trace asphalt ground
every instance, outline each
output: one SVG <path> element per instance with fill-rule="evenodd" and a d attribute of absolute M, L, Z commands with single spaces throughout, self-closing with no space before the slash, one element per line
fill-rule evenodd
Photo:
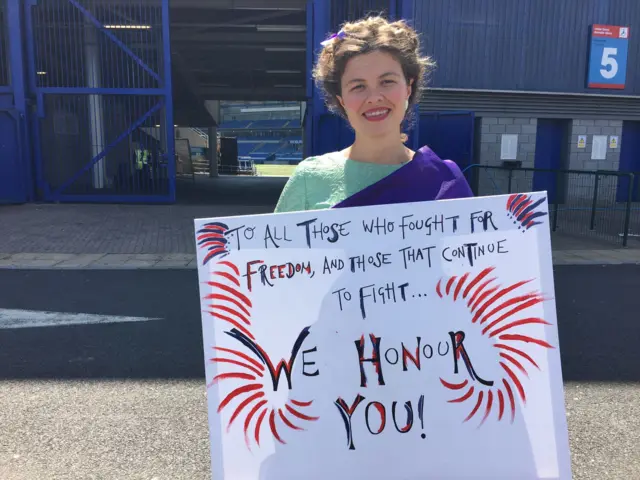
<path fill-rule="evenodd" d="M 126 271 L 0 270 L 0 309 L 21 309 L 161 318 L 143 322 L 8 329 L 0 327 L 0 480 L 96 479 L 209 480 L 209 446 L 196 270 L 132 270 Z M 574 479 L 640 479 L 640 348 L 640 266 L 628 265 L 605 266 L 555 266 L 556 298 Z"/>

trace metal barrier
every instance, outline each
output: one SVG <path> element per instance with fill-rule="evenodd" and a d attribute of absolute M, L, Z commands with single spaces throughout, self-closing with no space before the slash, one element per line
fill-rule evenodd
<path fill-rule="evenodd" d="M 173 124 L 169 37 L 168 0 L 135 0 L 131 2 L 106 2 L 98 0 L 41 0 L 37 2 L 25 2 L 26 47 L 29 76 L 29 89 L 34 101 L 33 141 L 37 186 L 40 196 L 47 201 L 131 202 L 172 202 L 175 198 L 174 128 Z"/>
<path fill-rule="evenodd" d="M 557 170 L 530 168 L 513 168 L 475 164 L 463 169 L 475 194 L 479 196 L 496 195 L 537 191 L 547 191 L 550 213 L 552 231 L 566 234 L 603 240 L 625 246 L 629 246 L 629 239 L 640 239 L 640 172 L 633 172 L 570 170 Z"/>

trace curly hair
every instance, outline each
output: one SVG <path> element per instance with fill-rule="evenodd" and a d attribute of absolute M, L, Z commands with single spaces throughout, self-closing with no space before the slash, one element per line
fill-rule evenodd
<path fill-rule="evenodd" d="M 339 35 L 325 45 L 319 55 L 313 71 L 314 82 L 323 93 L 326 104 L 330 110 L 346 118 L 346 114 L 337 98 L 341 93 L 341 80 L 348 62 L 353 57 L 375 51 L 382 51 L 391 54 L 400 64 L 407 82 L 413 81 L 409 101 L 409 107 L 419 102 L 427 75 L 435 65 L 430 57 L 421 56 L 419 34 L 402 20 L 391 22 L 380 16 L 373 16 L 354 22 L 344 23 Z M 410 107 L 407 112 L 412 112 Z"/>

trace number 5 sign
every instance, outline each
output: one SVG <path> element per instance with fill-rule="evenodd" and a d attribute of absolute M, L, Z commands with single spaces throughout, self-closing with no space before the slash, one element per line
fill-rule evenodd
<path fill-rule="evenodd" d="M 591 35 L 590 54 L 588 73 L 588 87 L 603 89 L 624 89 L 625 85 L 629 34 L 629 27 L 601 25 L 592 25 Z"/>

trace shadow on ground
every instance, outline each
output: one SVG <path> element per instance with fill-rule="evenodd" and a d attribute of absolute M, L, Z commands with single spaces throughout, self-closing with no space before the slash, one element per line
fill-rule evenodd
<path fill-rule="evenodd" d="M 176 185 L 176 198 L 178 204 L 201 205 L 269 205 L 275 206 L 288 177 L 244 176 L 223 176 L 212 178 L 201 176 L 196 176 L 195 181 L 185 178 L 179 179 Z"/>
<path fill-rule="evenodd" d="M 196 270 L 82 271 L 6 271 L 0 271 L 0 308 L 91 313 L 128 316 L 159 317 L 163 320 L 130 323 L 14 329 L 0 329 L 0 379 L 49 378 L 203 378 L 204 370 L 197 278 Z M 564 381 L 603 381 L 640 382 L 640 351 L 633 340 L 640 338 L 638 281 L 640 266 L 560 266 L 555 268 L 556 296 Z"/>

